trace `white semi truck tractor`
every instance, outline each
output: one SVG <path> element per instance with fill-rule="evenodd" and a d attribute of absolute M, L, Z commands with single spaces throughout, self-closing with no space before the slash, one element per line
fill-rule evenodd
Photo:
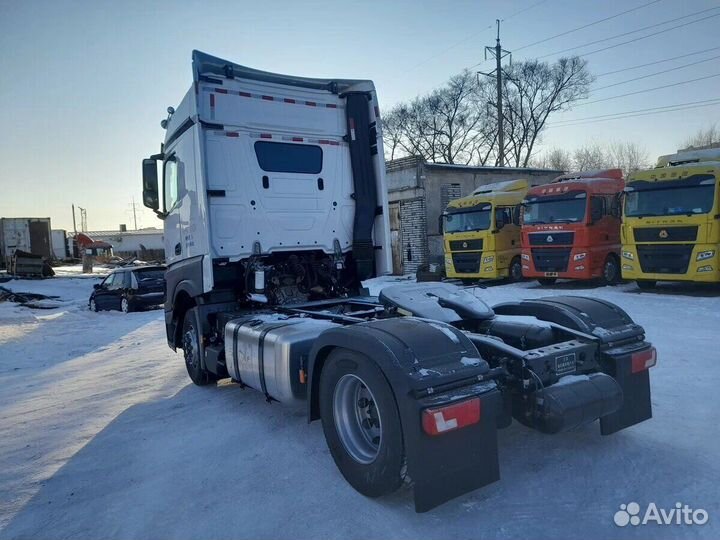
<path fill-rule="evenodd" d="M 307 402 L 307 421 L 321 420 L 330 453 L 343 476 L 359 492 L 372 498 L 390 493 L 408 481 L 413 487 L 416 510 L 422 512 L 499 479 L 497 430 L 516 420 L 542 432 L 557 433 L 598 420 L 604 436 L 651 417 L 649 370 L 656 362 L 656 351 L 644 338 L 644 331 L 618 306 L 590 298 L 562 297 L 506 303 L 491 308 L 470 292 L 446 283 L 391 285 L 376 298 L 367 295 L 361 281 L 391 272 L 387 198 L 379 108 L 373 83 L 365 80 L 307 78 L 259 71 L 196 51 L 192 60 L 193 81 L 186 95 L 162 123 L 167 135 L 159 153 L 143 161 L 143 202 L 163 220 L 167 264 L 165 315 L 168 346 L 182 350 L 188 374 L 197 386 L 227 378 L 263 393 L 269 402 Z"/>

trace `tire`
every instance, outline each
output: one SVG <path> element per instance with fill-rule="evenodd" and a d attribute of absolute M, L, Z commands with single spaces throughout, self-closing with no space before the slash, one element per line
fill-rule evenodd
<path fill-rule="evenodd" d="M 97 306 L 96 302 L 94 298 L 91 298 L 89 302 L 89 310 L 90 310 L 94 312 L 98 312 L 99 310 Z"/>
<path fill-rule="evenodd" d="M 188 374 L 192 381 L 199 386 L 203 386 L 216 381 L 216 376 L 204 368 L 201 361 L 199 344 L 201 337 L 196 326 L 195 309 L 188 310 L 183 318 L 182 331 L 182 346 L 185 363 Z"/>
<path fill-rule="evenodd" d="M 655 289 L 657 281 L 653 280 L 638 280 L 636 283 L 641 290 L 651 290 Z"/>
<path fill-rule="evenodd" d="M 522 266 L 520 257 L 516 257 L 511 260 L 509 271 L 509 275 L 508 278 L 510 282 L 518 282 L 522 281 L 523 277 L 522 272 Z"/>
<path fill-rule="evenodd" d="M 131 300 L 125 296 L 124 295 L 121 299 L 121 311 L 126 314 L 131 312 L 134 310 L 133 307 Z"/>
<path fill-rule="evenodd" d="M 338 348 L 331 352 L 325 363 L 320 377 L 319 399 L 321 419 L 327 444 L 338 469 L 352 487 L 367 497 L 377 497 L 396 491 L 403 482 L 402 471 L 405 461 L 401 422 L 392 391 L 381 370 L 367 357 L 354 351 Z M 371 421 L 370 426 L 363 422 Z"/>
<path fill-rule="evenodd" d="M 557 278 L 538 278 L 537 280 L 541 285 L 545 286 L 549 286 L 555 284 L 557 280 Z"/>
<path fill-rule="evenodd" d="M 601 280 L 604 285 L 615 285 L 619 283 L 621 278 L 620 267 L 618 259 L 613 255 L 608 255 L 604 262 L 602 272 L 602 276 Z"/>

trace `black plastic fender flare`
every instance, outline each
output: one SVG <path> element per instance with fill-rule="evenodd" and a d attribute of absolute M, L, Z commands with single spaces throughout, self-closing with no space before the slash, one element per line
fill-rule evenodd
<path fill-rule="evenodd" d="M 393 391 L 402 426 L 408 474 L 413 481 L 416 511 L 425 512 L 446 501 L 500 479 L 497 446 L 497 418 L 501 408 L 502 397 L 494 381 L 482 379 L 490 369 L 472 343 L 462 332 L 447 324 L 407 317 L 375 321 L 326 330 L 316 339 L 308 359 L 308 422 L 319 419 L 319 381 L 325 359 L 334 348 L 344 348 L 361 353 L 380 368 Z M 422 428 L 421 412 L 427 407 L 442 405 L 475 396 L 480 396 L 483 411 L 480 423 L 435 437 L 426 436 Z M 478 359 L 477 364 L 468 359 Z"/>

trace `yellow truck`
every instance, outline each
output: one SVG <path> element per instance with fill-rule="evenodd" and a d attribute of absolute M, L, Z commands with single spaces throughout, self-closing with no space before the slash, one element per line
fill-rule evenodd
<path fill-rule="evenodd" d="M 658 280 L 709 282 L 720 282 L 720 148 L 688 149 L 659 158 L 656 168 L 631 173 L 626 182 L 622 232 L 622 275 L 624 279 L 635 280 L 641 289 L 652 289 Z"/>
<path fill-rule="evenodd" d="M 520 207 L 529 187 L 528 180 L 520 179 L 481 186 L 468 196 L 451 201 L 443 213 L 443 236 L 446 276 L 450 278 L 458 278 L 466 282 L 471 282 L 481 279 L 509 278 L 514 281 L 522 279 L 520 228 Z"/>

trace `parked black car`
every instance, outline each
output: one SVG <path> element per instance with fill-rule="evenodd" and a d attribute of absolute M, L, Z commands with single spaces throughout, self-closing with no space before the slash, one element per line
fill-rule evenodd
<path fill-rule="evenodd" d="M 115 270 L 99 284 L 94 285 L 94 290 L 89 299 L 89 309 L 93 311 L 108 310 L 120 310 L 126 313 L 131 311 L 160 305 L 164 302 L 165 292 L 165 266 L 144 266 L 143 267 L 121 268 Z"/>

